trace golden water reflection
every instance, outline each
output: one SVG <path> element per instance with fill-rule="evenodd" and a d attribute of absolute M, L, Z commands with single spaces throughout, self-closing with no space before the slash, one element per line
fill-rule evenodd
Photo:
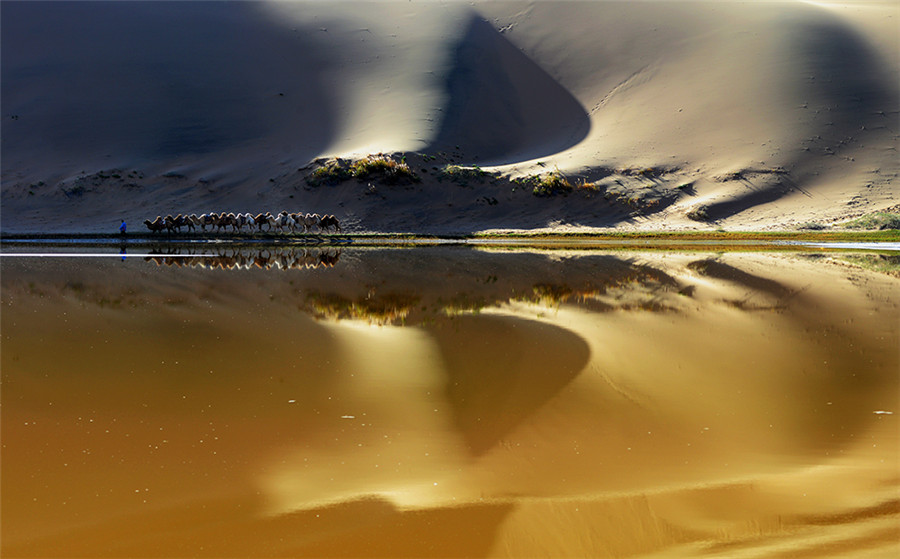
<path fill-rule="evenodd" d="M 900 339 L 900 279 L 826 255 L 731 253 L 484 252 L 456 247 L 343 251 L 337 266 L 159 266 L 157 260 L 2 259 L 2 556 L 631 556 L 830 556 L 861 548 L 886 557 L 898 550 L 898 343 Z"/>

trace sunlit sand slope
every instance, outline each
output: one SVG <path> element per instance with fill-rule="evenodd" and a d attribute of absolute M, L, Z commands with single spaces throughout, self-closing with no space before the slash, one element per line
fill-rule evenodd
<path fill-rule="evenodd" d="M 44 3 L 4 2 L 2 9 L 2 212 L 4 230 L 110 230 L 122 217 L 134 223 L 158 213 L 281 210 L 326 211 L 351 220 L 357 229 L 402 229 L 402 216 L 419 211 L 416 229 L 469 231 L 498 227 L 586 226 L 768 228 L 834 220 L 896 205 L 900 50 L 896 32 L 900 10 L 895 3 L 863 2 L 839 5 L 787 2 L 778 3 L 474 2 Z M 441 163 L 477 165 L 515 176 L 559 170 L 573 181 L 637 191 L 650 186 L 671 194 L 670 200 L 633 215 L 613 207 L 601 196 L 563 205 L 557 196 L 536 207 L 520 199 L 502 202 L 495 215 L 469 216 L 423 164 L 420 184 L 375 212 L 376 198 L 309 188 L 304 180 L 310 161 L 323 156 L 358 157 L 377 152 L 443 152 Z M 471 198 L 499 199 L 489 186 L 480 186 Z M 356 195 L 370 185 L 352 181 Z"/>

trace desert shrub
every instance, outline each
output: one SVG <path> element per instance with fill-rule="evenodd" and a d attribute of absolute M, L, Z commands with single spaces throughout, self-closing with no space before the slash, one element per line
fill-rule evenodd
<path fill-rule="evenodd" d="M 709 221 L 710 217 L 708 212 L 709 208 L 707 205 L 700 205 L 687 212 L 686 217 L 692 220 L 697 221 Z"/>
<path fill-rule="evenodd" d="M 417 182 L 419 179 L 406 162 L 404 158 L 398 161 L 388 156 L 379 155 L 375 156 L 369 156 L 353 163 L 350 168 L 350 175 L 359 179 L 379 178 L 388 183 Z"/>
<path fill-rule="evenodd" d="M 326 163 L 314 171 L 307 177 L 306 182 L 312 186 L 316 186 L 324 184 L 329 185 L 334 185 L 349 179 L 351 175 L 348 169 L 338 160 L 333 160 Z"/>
<path fill-rule="evenodd" d="M 900 229 L 900 213 L 884 212 L 875 212 L 850 221 L 843 224 L 844 227 L 851 229 L 881 230 L 896 229 Z"/>
<path fill-rule="evenodd" d="M 474 180 L 482 182 L 491 174 L 477 166 L 471 167 L 462 167 L 458 165 L 445 165 L 439 172 L 437 176 L 438 181 L 449 180 L 463 186 L 468 185 L 470 180 Z"/>
<path fill-rule="evenodd" d="M 560 171 L 556 170 L 545 175 L 535 177 L 531 177 L 533 186 L 533 194 L 536 196 L 546 197 L 558 194 L 565 194 L 571 192 L 574 188 L 571 183 Z"/>
<path fill-rule="evenodd" d="M 370 179 L 377 179 L 389 184 L 416 182 L 420 180 L 406 162 L 404 158 L 397 160 L 389 156 L 379 154 L 369 156 L 352 162 L 340 159 L 329 160 L 310 174 L 306 179 L 307 184 L 312 186 L 327 185 L 335 185 L 353 178 L 361 180 Z"/>
<path fill-rule="evenodd" d="M 803 230 L 808 230 L 815 231 L 827 229 L 825 225 L 815 222 L 806 222 L 798 226 L 798 229 Z"/>
<path fill-rule="evenodd" d="M 583 191 L 597 191 L 601 189 L 596 183 L 590 182 L 586 179 L 582 179 L 577 185 L 577 189 Z"/>

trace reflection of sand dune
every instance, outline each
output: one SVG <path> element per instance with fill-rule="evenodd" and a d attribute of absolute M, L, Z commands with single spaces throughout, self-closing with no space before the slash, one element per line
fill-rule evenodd
<path fill-rule="evenodd" d="M 369 556 L 397 555 L 770 557 L 789 554 L 822 557 L 871 549 L 876 557 L 896 551 L 898 310 L 897 279 L 815 257 L 744 253 L 710 256 L 670 253 L 544 255 L 426 249 L 352 252 L 329 274 L 222 273 L 106 259 L 95 267 L 3 259 L 2 317 L 4 554 L 214 555 Z M 450 273 L 457 288 L 493 301 L 468 314 L 436 314 L 408 325 L 374 326 L 364 319 L 313 321 L 302 308 L 308 289 L 355 298 L 394 292 L 418 297 L 408 308 L 436 305 Z M 144 304 L 90 304 L 117 290 Z M 742 307 L 729 302 L 748 297 L 771 304 Z"/>
<path fill-rule="evenodd" d="M 446 371 L 446 394 L 454 414 L 455 426 L 465 439 L 470 451 L 479 456 L 490 450 L 579 374 L 590 357 L 588 347 L 579 336 L 548 324 L 500 317 L 479 317 L 462 317 L 429 330 L 440 349 Z"/>

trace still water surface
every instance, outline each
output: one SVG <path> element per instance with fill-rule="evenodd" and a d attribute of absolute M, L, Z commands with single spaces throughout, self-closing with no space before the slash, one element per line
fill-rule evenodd
<path fill-rule="evenodd" d="M 107 556 L 654 557 L 892 556 L 900 549 L 899 450 L 900 293 L 896 257 L 868 254 L 533 251 L 486 251 L 465 247 L 395 249 L 291 249 L 271 248 L 124 258 L 2 258 L 2 556 Z"/>

